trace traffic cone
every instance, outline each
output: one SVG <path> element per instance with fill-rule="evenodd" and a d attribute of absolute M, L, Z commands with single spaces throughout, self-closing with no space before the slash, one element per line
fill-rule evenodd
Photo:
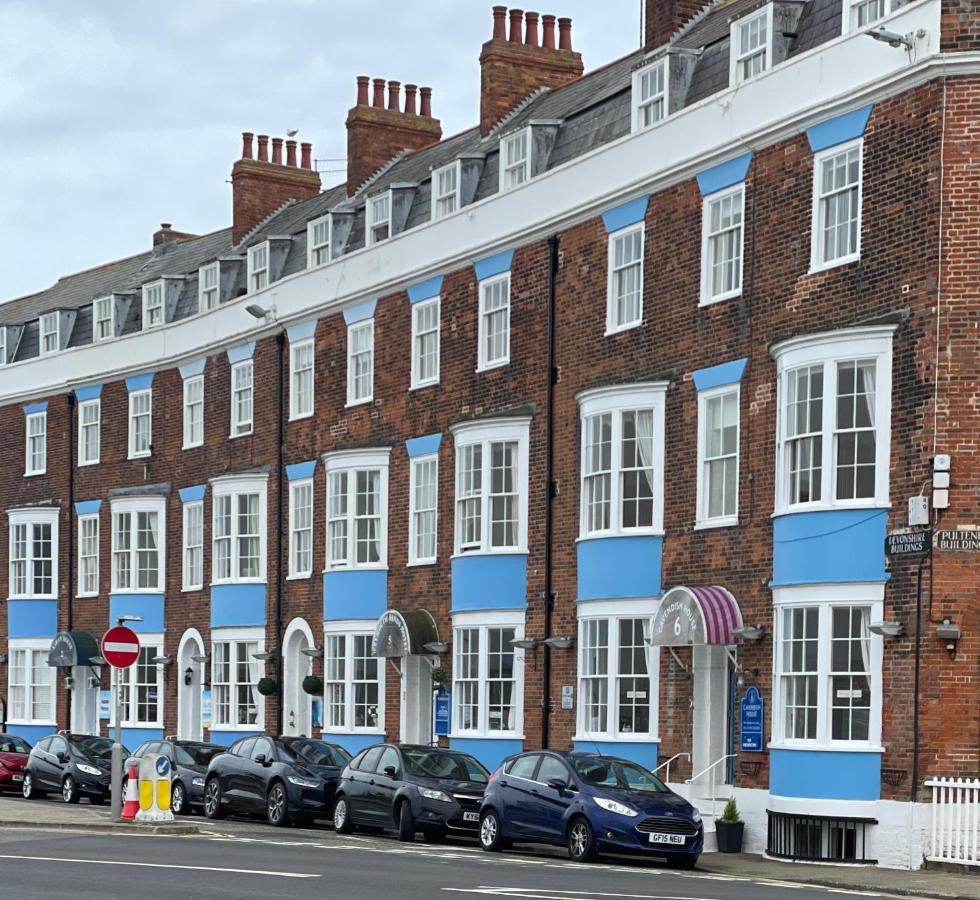
<path fill-rule="evenodd" d="M 138 789 L 138 782 L 137 767 L 131 764 L 129 771 L 127 782 L 123 808 L 121 814 L 121 820 L 128 821 L 135 820 L 136 815 L 140 808 Z"/>

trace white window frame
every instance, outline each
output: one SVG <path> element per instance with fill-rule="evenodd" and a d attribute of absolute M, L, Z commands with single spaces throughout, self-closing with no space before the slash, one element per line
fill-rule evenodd
<path fill-rule="evenodd" d="M 461 186 L 462 176 L 460 160 L 456 160 L 451 163 L 433 171 L 431 175 L 431 219 L 435 221 L 457 212 L 461 207 Z M 455 186 L 451 191 L 440 192 L 442 176 L 451 174 L 455 177 Z M 452 209 L 442 210 L 440 205 L 445 206 L 451 205 Z"/>
<path fill-rule="evenodd" d="M 528 544 L 529 448 L 530 416 L 485 422 L 462 423 L 451 427 L 455 446 L 456 473 L 454 492 L 454 556 L 527 553 Z M 492 547 L 491 496 L 491 444 L 499 442 L 517 442 L 517 472 L 514 481 L 518 513 L 517 545 L 508 547 Z M 481 445 L 481 487 L 478 495 L 480 510 L 480 540 L 478 545 L 468 550 L 462 550 L 462 517 L 459 515 L 461 462 L 465 449 L 477 445 Z"/>
<path fill-rule="evenodd" d="M 203 499 L 185 502 L 182 509 L 182 592 L 202 590 L 204 581 L 204 547 L 205 539 L 204 516 L 204 506 Z M 191 544 L 192 518 L 196 518 L 199 531 L 198 540 Z M 191 554 L 197 555 L 198 578 L 191 578 Z"/>
<path fill-rule="evenodd" d="M 702 214 L 701 280 L 700 306 L 706 306 L 739 296 L 742 292 L 744 279 L 745 196 L 745 182 L 738 183 L 703 197 Z M 716 294 L 712 292 L 712 278 L 714 262 L 712 238 L 737 229 L 738 233 L 737 246 L 737 257 L 739 261 L 739 271 L 737 284 L 730 289 Z M 735 196 L 740 198 L 740 218 L 737 226 L 721 229 L 717 232 L 711 231 L 711 215 L 713 206 Z"/>
<path fill-rule="evenodd" d="M 200 374 L 187 377 L 183 380 L 182 391 L 182 422 L 183 442 L 182 449 L 189 449 L 203 445 L 204 441 L 204 375 Z M 200 399 L 192 402 L 189 396 L 190 392 L 198 388 L 200 389 Z M 193 414 L 193 407 L 199 407 L 199 417 L 195 418 Z M 199 432 L 196 436 L 195 431 Z"/>
<path fill-rule="evenodd" d="M 325 520 L 327 524 L 325 531 L 325 571 L 362 570 L 385 570 L 388 565 L 389 496 L 388 491 L 390 448 L 371 449 L 333 452 L 324 455 L 325 481 Z M 361 472 L 379 470 L 379 507 L 378 562 L 358 562 L 356 556 L 356 473 Z M 332 475 L 347 474 L 346 513 L 342 516 L 332 516 L 331 493 Z M 346 519 L 346 556 L 341 559 L 332 557 L 330 522 Z"/>
<path fill-rule="evenodd" d="M 167 533 L 166 502 L 164 497 L 135 497 L 111 500 L 111 589 L 113 593 L 128 594 L 163 594 L 166 590 L 166 553 Z M 139 530 L 138 522 L 140 513 L 157 515 L 156 542 L 157 568 L 156 586 L 139 587 L 139 555 L 141 551 L 138 546 Z M 117 515 L 130 514 L 128 548 L 121 548 L 116 544 L 119 534 L 116 523 Z M 116 562 L 118 556 L 124 553 L 128 555 L 129 587 L 119 584 Z"/>
<path fill-rule="evenodd" d="M 347 329 L 347 407 L 373 402 L 375 348 L 374 343 L 374 319 L 370 318 L 350 324 Z M 370 388 L 365 396 L 357 396 L 357 384 L 354 370 L 355 356 L 369 355 L 370 361 L 369 373 L 368 377 Z M 369 349 L 354 352 L 354 339 L 362 332 L 367 332 L 369 336 Z"/>
<path fill-rule="evenodd" d="M 0 366 L 4 366 L 8 364 L 7 356 L 8 334 L 8 330 L 6 326 L 0 325 Z"/>
<path fill-rule="evenodd" d="M 842 34 L 847 34 L 871 28 L 877 25 L 893 11 L 893 0 L 844 0 L 842 9 L 843 15 Z M 859 9 L 872 3 L 878 3 L 883 10 L 879 15 L 863 24 L 858 24 Z"/>
<path fill-rule="evenodd" d="M 848 750 L 881 752 L 883 678 L 882 674 L 883 640 L 880 635 L 870 634 L 869 649 L 869 677 L 871 692 L 871 708 L 868 741 L 834 740 L 831 736 L 831 659 L 832 609 L 848 607 L 869 608 L 869 623 L 883 620 L 884 583 L 854 583 L 798 586 L 773 589 L 774 619 L 773 650 L 774 654 L 772 740 L 769 746 L 776 749 L 807 749 Z M 785 611 L 794 608 L 818 608 L 817 726 L 815 739 L 786 737 L 783 703 L 783 618 Z"/>
<path fill-rule="evenodd" d="M 198 273 L 198 312 L 203 313 L 217 308 L 220 302 L 220 262 L 214 262 L 200 267 Z M 206 285 L 208 277 L 214 275 L 214 285 Z M 213 298 L 213 302 L 208 302 Z"/>
<path fill-rule="evenodd" d="M 149 457 L 152 453 L 153 433 L 153 406 L 152 387 L 131 391 L 128 397 L 129 414 L 128 419 L 128 459 Z M 145 450 L 137 450 L 136 446 L 137 428 L 137 415 L 134 408 L 139 399 L 145 397 L 149 399 L 149 411 L 139 415 L 147 415 L 149 425 L 147 446 Z"/>
<path fill-rule="evenodd" d="M 580 408 L 580 539 L 639 534 L 663 534 L 664 482 L 665 453 L 664 449 L 666 382 L 653 382 L 607 388 L 600 388 L 580 393 L 577 397 Z M 652 522 L 651 526 L 627 527 L 622 526 L 622 413 L 651 409 L 653 413 L 653 453 L 651 462 L 654 472 Z M 588 530 L 587 494 L 585 487 L 585 469 L 587 436 L 586 422 L 594 415 L 611 414 L 610 525 L 608 529 Z"/>
<path fill-rule="evenodd" d="M 289 346 L 289 415 L 290 421 L 313 417 L 315 405 L 315 344 L 314 337 L 291 342 Z M 301 409 L 299 401 L 301 395 L 300 382 L 308 374 L 309 382 L 309 396 L 308 407 Z M 309 351 L 309 364 L 300 367 L 297 361 L 299 354 Z"/>
<path fill-rule="evenodd" d="M 264 628 L 221 628 L 212 630 L 211 665 L 212 711 L 211 732 L 247 732 L 252 734 L 264 731 L 265 699 L 258 691 L 256 686 L 258 679 L 264 675 L 262 662 L 254 658 L 254 654 L 264 652 L 265 648 L 265 639 Z M 216 686 L 229 685 L 229 713 L 237 709 L 236 688 L 246 683 L 252 685 L 252 693 L 256 714 L 255 721 L 241 724 L 229 722 L 223 723 L 218 720 L 218 711 L 219 707 Z M 230 644 L 229 668 L 230 682 L 215 682 L 215 670 L 217 659 L 215 644 Z M 255 645 L 245 661 L 249 667 L 248 682 L 240 681 L 237 677 L 236 651 L 232 649 L 238 644 Z M 229 719 L 238 717 L 229 715 Z"/>
<path fill-rule="evenodd" d="M 393 196 L 391 190 L 368 198 L 366 202 L 366 245 L 370 247 L 389 239 L 392 235 L 392 218 Z M 383 228 L 387 231 L 380 237 L 375 232 Z"/>
<path fill-rule="evenodd" d="M 140 664 L 139 660 L 130 667 L 119 671 L 119 686 L 126 690 L 128 698 L 128 709 L 129 715 L 121 720 L 121 727 L 142 728 L 163 728 L 165 692 L 164 694 L 165 669 L 162 665 L 150 663 L 156 674 L 157 716 L 155 720 L 141 720 L 132 714 L 138 705 L 132 701 L 140 685 L 149 685 L 150 682 L 138 682 Z M 150 634 L 140 633 L 140 654 L 151 660 L 156 656 L 163 655 L 164 638 L 162 633 Z M 109 726 L 114 726 L 115 709 L 113 704 Z"/>
<path fill-rule="evenodd" d="M 7 654 L 7 725 L 56 726 L 57 668 L 47 665 L 47 657 L 50 650 L 50 639 L 40 641 L 35 638 L 12 638 L 8 639 Z M 34 718 L 34 689 L 48 687 L 49 698 L 50 718 Z M 26 653 L 23 684 L 14 680 L 14 653 Z M 15 702 L 12 697 L 13 688 L 24 688 L 24 716 L 17 716 Z M 49 679 L 47 684 L 33 679 L 35 668 Z M 40 665 L 35 665 L 35 655 L 40 658 Z"/>
<path fill-rule="evenodd" d="M 115 302 L 112 296 L 97 298 L 93 301 L 92 312 L 93 342 L 101 342 L 115 337 Z M 100 334 L 100 325 L 108 322 L 108 334 Z M 100 314 L 100 307 L 105 307 L 108 312 L 108 316 Z"/>
<path fill-rule="evenodd" d="M 355 638 L 367 639 L 369 652 L 376 625 L 376 620 L 338 620 L 324 623 L 324 686 L 322 734 L 366 734 L 383 735 L 385 731 L 385 685 L 386 667 L 383 659 L 377 657 L 377 675 L 378 695 L 377 714 L 378 724 L 374 726 L 358 726 L 353 724 L 355 707 L 354 696 L 354 683 L 365 683 L 354 678 L 354 650 Z M 344 678 L 328 679 L 327 641 L 331 637 L 344 637 Z M 344 726 L 329 726 L 328 689 L 330 683 L 344 683 Z"/>
<path fill-rule="evenodd" d="M 523 610 L 508 610 L 488 611 L 481 610 L 456 613 L 452 615 L 453 637 L 453 691 L 452 738 L 485 738 L 524 739 L 524 706 L 525 652 L 522 648 L 513 646 L 513 687 L 512 702 L 514 709 L 514 728 L 505 730 L 489 730 L 489 719 L 488 659 L 489 651 L 488 631 L 492 629 L 513 628 L 515 632 L 514 639 L 519 640 L 525 637 L 525 614 Z M 479 669 L 478 706 L 479 727 L 474 729 L 462 729 L 457 704 L 462 698 L 462 692 L 456 690 L 460 671 L 456 665 L 458 649 L 461 645 L 458 633 L 464 629 L 479 629 L 478 665 Z"/>
<path fill-rule="evenodd" d="M 643 322 L 644 304 L 643 300 L 645 257 L 645 222 L 641 221 L 608 234 L 607 265 L 607 309 L 606 336 L 641 326 Z M 637 317 L 623 322 L 617 322 L 617 302 L 619 298 L 615 295 L 616 275 L 618 271 L 615 262 L 618 241 L 628 240 L 638 233 L 640 237 L 639 250 L 639 274 L 638 283 L 639 301 Z M 629 268 L 638 264 L 634 261 L 629 264 Z M 627 265 L 620 268 L 626 269 Z"/>
<path fill-rule="evenodd" d="M 267 572 L 267 537 L 268 525 L 267 502 L 267 475 L 237 475 L 212 479 L 212 531 L 211 535 L 212 555 L 212 585 L 221 584 L 265 583 Z M 241 566 L 238 502 L 240 496 L 258 494 L 258 574 L 254 576 L 240 576 Z M 219 510 L 218 498 L 230 497 L 230 531 L 228 535 L 220 535 L 216 524 Z M 218 576 L 218 554 L 216 548 L 218 540 L 230 540 L 230 576 Z"/>
<path fill-rule="evenodd" d="M 797 511 L 843 508 L 887 508 L 889 504 L 889 471 L 891 439 L 892 338 L 895 325 L 848 329 L 791 339 L 773 348 L 777 371 L 777 436 L 775 514 Z M 875 408 L 876 455 L 875 470 L 875 496 L 836 500 L 835 436 L 837 375 L 837 363 L 868 359 L 876 359 Z M 789 497 L 789 451 L 785 405 L 787 397 L 789 373 L 802 367 L 821 364 L 824 370 L 821 441 L 821 494 L 819 499 L 803 503 L 791 503 Z"/>
<path fill-rule="evenodd" d="M 438 515 L 439 481 L 438 453 L 431 453 L 414 457 L 409 460 L 410 471 L 409 490 L 409 541 L 408 566 L 430 565 L 436 562 L 438 555 Z M 434 494 L 432 508 L 419 509 L 417 496 L 419 468 L 434 466 Z M 419 519 L 420 514 L 430 512 L 433 516 L 433 531 L 434 539 L 432 555 L 418 555 Z"/>
<path fill-rule="evenodd" d="M 307 268 L 312 269 L 326 264 L 331 261 L 332 220 L 329 213 L 307 222 Z M 316 232 L 322 226 L 326 226 L 326 237 L 324 242 L 316 243 Z"/>
<path fill-rule="evenodd" d="M 740 383 L 733 383 L 698 392 L 698 435 L 697 456 L 696 529 L 734 526 L 738 524 L 740 475 L 741 402 Z M 725 398 L 733 393 L 735 397 L 736 419 L 736 432 L 734 457 L 735 467 L 735 510 L 731 515 L 709 516 L 710 479 L 708 473 L 707 443 L 708 433 L 707 407 L 710 402 L 719 398 Z"/>
<path fill-rule="evenodd" d="M 770 2 L 766 6 L 732 22 L 730 34 L 730 87 L 760 77 L 774 66 L 773 51 L 774 4 Z M 766 30 L 766 41 L 763 49 L 764 55 L 764 64 L 761 71 L 747 77 L 743 75 L 743 63 L 760 52 L 758 47 L 743 55 L 738 51 L 742 31 L 756 21 L 764 18 Z"/>
<path fill-rule="evenodd" d="M 511 323 L 512 297 L 510 272 L 508 271 L 482 280 L 478 283 L 479 304 L 478 315 L 478 360 L 477 373 L 508 365 L 510 361 L 511 341 Z M 491 360 L 486 346 L 487 335 L 487 320 L 502 311 L 505 315 L 505 352 L 503 356 Z M 485 302 L 498 284 L 505 284 L 506 304 L 489 311 L 485 309 Z"/>
<path fill-rule="evenodd" d="M 265 241 L 250 247 L 247 252 L 247 276 L 248 294 L 259 292 L 267 288 L 270 283 L 270 241 Z"/>
<path fill-rule="evenodd" d="M 860 260 L 861 256 L 863 223 L 864 136 L 844 142 L 814 153 L 813 158 L 813 194 L 811 220 L 811 256 L 810 273 L 828 270 Z M 846 153 L 856 148 L 858 153 L 857 208 L 857 232 L 855 249 L 848 254 L 824 261 L 823 254 L 824 196 L 821 189 L 821 173 L 822 163 L 826 160 Z"/>
<path fill-rule="evenodd" d="M 632 129 L 633 133 L 650 128 L 667 118 L 669 114 L 669 80 L 668 57 L 664 57 L 647 64 L 632 73 Z M 661 90 L 645 98 L 642 94 L 646 77 L 654 74 L 659 69 L 663 86 Z M 655 111 L 660 109 L 661 113 L 648 122 L 644 122 L 648 108 Z"/>
<path fill-rule="evenodd" d="M 8 554 L 8 599 L 56 599 L 58 594 L 59 528 L 59 510 L 55 508 L 30 508 L 8 510 L 9 533 Z M 51 550 L 50 567 L 51 590 L 47 593 L 34 591 L 34 583 L 37 576 L 34 570 L 36 564 L 45 557 L 34 557 L 34 539 L 33 526 L 49 525 Z M 15 526 L 26 526 L 25 556 L 15 555 Z M 20 560 L 24 561 L 25 572 L 24 576 L 26 591 L 15 592 L 15 583 L 14 568 Z"/>
<path fill-rule="evenodd" d="M 295 479 L 288 483 L 289 497 L 289 547 L 288 578 L 293 579 L 309 578 L 312 574 L 313 568 L 313 560 L 315 513 L 314 484 L 312 478 Z M 297 504 L 297 494 L 301 491 L 308 492 L 308 524 L 299 524 L 297 520 L 297 513 L 299 508 Z M 308 566 L 300 567 L 297 563 L 297 556 L 299 549 L 297 537 L 302 532 L 308 533 L 307 542 L 309 561 Z"/>
<path fill-rule="evenodd" d="M 413 304 L 411 308 L 412 321 L 411 332 L 411 388 L 415 389 L 438 384 L 440 379 L 441 327 L 441 299 L 438 295 L 432 298 Z M 421 378 L 421 350 L 423 339 L 430 334 L 435 336 L 435 373 L 427 378 Z M 419 330 L 421 314 L 435 308 L 435 329 L 430 328 L 423 332 Z"/>
<path fill-rule="evenodd" d="M 25 477 L 46 474 L 46 468 L 47 410 L 25 414 Z M 38 450 L 35 454 L 31 444 L 36 441 L 38 445 Z M 32 434 L 32 428 L 38 429 Z M 39 458 L 40 464 L 36 464 Z"/>
<path fill-rule="evenodd" d="M 255 388 L 253 359 L 249 358 L 235 363 L 230 368 L 230 438 L 252 435 L 254 426 L 255 404 Z M 249 414 L 247 418 L 243 416 L 239 419 L 239 408 L 238 397 L 247 393 L 249 397 Z M 247 386 L 241 386 L 235 383 L 240 373 L 249 372 Z"/>
<path fill-rule="evenodd" d="M 77 465 L 80 467 L 98 464 L 100 460 L 101 444 L 101 397 L 96 397 L 91 399 L 78 402 L 78 422 Z M 87 445 L 86 434 L 89 429 L 94 429 L 95 435 L 94 443 L 95 447 L 94 456 L 89 457 L 86 452 Z M 90 412 L 94 410 L 94 421 L 85 421 L 86 414 Z"/>
<path fill-rule="evenodd" d="M 521 186 L 529 181 L 532 176 L 533 137 L 531 127 L 527 127 L 501 137 L 499 145 L 499 192 L 503 193 Z M 522 158 L 514 162 L 508 163 L 507 158 L 511 148 L 519 144 L 521 140 L 525 141 L 525 152 Z"/>
<path fill-rule="evenodd" d="M 89 597 L 98 596 L 100 581 L 100 517 L 98 512 L 85 514 L 77 516 L 78 555 L 78 563 L 76 593 L 76 597 Z M 93 555 L 86 552 L 86 543 L 89 539 L 85 534 L 86 529 L 94 526 L 94 533 L 95 551 Z M 86 578 L 89 573 L 94 577 L 94 587 L 86 588 Z M 86 561 L 91 561 L 93 564 L 91 573 L 86 572 Z"/>
<path fill-rule="evenodd" d="M 42 314 L 39 319 L 39 356 L 45 356 L 58 352 L 61 348 L 60 341 L 60 314 L 56 311 L 50 313 Z M 48 346 L 49 338 L 53 338 L 53 346 Z"/>
<path fill-rule="evenodd" d="M 163 279 L 142 286 L 142 329 L 145 330 L 165 325 L 165 288 Z M 158 312 L 159 321 L 151 321 Z"/>

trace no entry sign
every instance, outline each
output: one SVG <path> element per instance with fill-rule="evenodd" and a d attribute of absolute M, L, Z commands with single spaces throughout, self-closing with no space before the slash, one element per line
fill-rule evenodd
<path fill-rule="evenodd" d="M 140 645 L 138 635 L 128 627 L 118 626 L 109 629 L 102 638 L 101 647 L 103 656 L 110 666 L 117 668 L 127 668 L 133 665 L 139 657 Z"/>

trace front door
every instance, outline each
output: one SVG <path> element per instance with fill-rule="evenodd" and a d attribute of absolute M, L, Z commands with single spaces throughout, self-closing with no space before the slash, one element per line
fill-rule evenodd
<path fill-rule="evenodd" d="M 89 735 L 98 735 L 98 706 L 99 684 L 92 670 L 86 666 L 74 666 L 72 670 L 71 729 L 74 733 Z"/>
<path fill-rule="evenodd" d="M 405 655 L 401 661 L 401 723 L 400 734 L 402 743 L 429 745 L 433 741 L 432 716 L 432 701 L 433 689 L 430 664 L 427 658 L 417 655 Z"/>
<path fill-rule="evenodd" d="M 716 786 L 730 783 L 730 762 L 723 757 L 731 753 L 729 718 L 730 668 L 728 654 L 724 646 L 701 645 L 693 647 L 693 721 L 692 774 L 696 776 L 697 796 L 707 799 L 712 783 Z"/>
<path fill-rule="evenodd" d="M 184 640 L 178 667 L 178 738 L 182 740 L 201 741 L 203 737 L 201 702 L 202 698 L 202 664 L 194 660 L 194 655 L 203 656 L 203 648 L 198 645 L 196 639 Z"/>
<path fill-rule="evenodd" d="M 309 648 L 309 641 L 303 632 L 298 630 L 293 632 L 286 644 L 284 655 L 284 706 L 285 720 L 283 733 L 292 736 L 312 737 L 312 697 L 303 690 L 303 680 L 312 673 L 312 659 L 301 651 Z"/>

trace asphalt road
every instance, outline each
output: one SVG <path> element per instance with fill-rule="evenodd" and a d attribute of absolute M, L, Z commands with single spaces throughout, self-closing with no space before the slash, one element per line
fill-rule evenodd
<path fill-rule="evenodd" d="M 342 898 L 346 900 L 459 900 L 478 897 L 523 898 L 530 900 L 814 900 L 842 894 L 860 898 L 884 895 L 666 870 L 647 860 L 575 865 L 555 854 L 521 851 L 497 855 L 483 853 L 474 844 L 458 841 L 439 846 L 402 844 L 387 836 L 365 835 L 339 836 L 324 828 L 273 830 L 263 825 L 237 821 L 214 823 L 196 819 L 209 833 L 194 837 L 147 836 L 0 829 L 0 896 L 5 900 L 68 898 L 72 900 L 207 898 Z"/>

